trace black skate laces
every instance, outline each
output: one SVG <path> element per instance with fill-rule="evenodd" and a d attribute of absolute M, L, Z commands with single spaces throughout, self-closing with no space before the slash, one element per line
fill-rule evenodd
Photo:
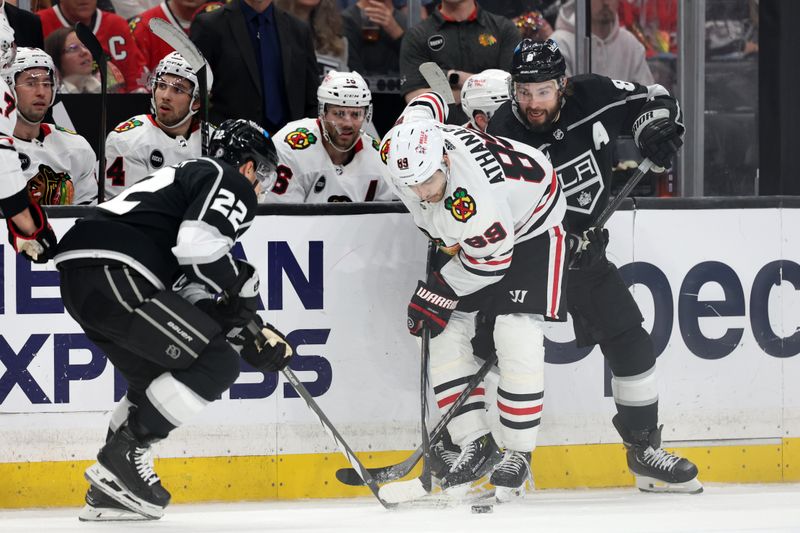
<path fill-rule="evenodd" d="M 653 467 L 671 472 L 676 464 L 680 461 L 681 458 L 672 454 L 661 448 L 654 449 L 649 445 L 644 451 L 643 457 L 644 461 Z"/>
<path fill-rule="evenodd" d="M 503 460 L 495 467 L 495 471 L 513 474 L 517 473 L 524 468 L 527 468 L 527 458 L 520 452 L 509 450 L 505 450 Z"/>
<path fill-rule="evenodd" d="M 134 461 L 137 472 L 142 479 L 150 486 L 160 481 L 160 480 L 154 469 L 152 452 L 150 447 L 136 447 L 134 453 Z"/>

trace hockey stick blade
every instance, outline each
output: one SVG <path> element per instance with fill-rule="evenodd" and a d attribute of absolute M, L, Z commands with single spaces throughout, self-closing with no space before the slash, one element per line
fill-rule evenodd
<path fill-rule="evenodd" d="M 419 71 L 431 89 L 442 96 L 446 104 L 455 104 L 455 100 L 453 94 L 452 89 L 442 69 L 434 62 L 425 62 L 419 65 Z"/>
<path fill-rule="evenodd" d="M 340 450 L 360 476 L 364 484 L 368 486 L 383 507 L 389 509 L 395 505 L 386 501 L 379 495 L 379 488 L 374 480 L 352 450 L 321 409 L 305 387 L 299 380 L 290 368 L 286 367 L 281 372 L 295 390 L 305 401 L 307 405 L 317 416 L 322 426 L 337 445 Z"/>
<path fill-rule="evenodd" d="M 653 162 L 649 159 L 645 157 L 640 163 L 636 171 L 626 184 L 613 199 L 607 204 L 605 208 L 594 222 L 594 227 L 602 227 L 619 207 L 633 189 L 639 182 L 654 166 Z"/>
<path fill-rule="evenodd" d="M 177 28 L 163 19 L 153 18 L 148 23 L 151 30 L 154 34 L 163 40 L 179 53 L 192 67 L 195 72 L 198 72 L 202 67 L 206 65 L 206 61 L 204 57 L 183 30 Z"/>
<path fill-rule="evenodd" d="M 492 354 L 484 363 L 473 377 L 447 412 L 440 420 L 430 435 L 430 443 L 434 445 L 441 437 L 445 428 L 459 409 L 468 399 L 470 394 L 483 380 L 497 360 L 496 354 Z M 408 475 L 423 456 L 423 448 L 421 444 L 409 457 L 400 463 L 387 466 L 366 469 L 374 482 L 379 484 L 397 480 Z M 354 486 L 364 485 L 362 478 L 355 469 L 344 468 L 336 471 L 336 478 L 343 484 Z"/>

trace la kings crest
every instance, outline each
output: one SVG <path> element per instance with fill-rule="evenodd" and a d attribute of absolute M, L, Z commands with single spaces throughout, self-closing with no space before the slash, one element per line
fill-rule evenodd
<path fill-rule="evenodd" d="M 593 151 L 589 149 L 567 162 L 555 167 L 555 170 L 567 202 L 567 210 L 589 215 L 591 213 L 600 198 L 605 187 L 600 169 Z"/>

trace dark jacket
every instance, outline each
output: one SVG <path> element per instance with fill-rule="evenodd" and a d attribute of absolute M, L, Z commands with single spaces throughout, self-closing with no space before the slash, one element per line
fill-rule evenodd
<path fill-rule="evenodd" d="M 211 94 L 210 120 L 218 124 L 227 118 L 246 118 L 263 125 L 264 114 L 260 71 L 257 62 L 257 56 L 252 44 L 240 5 L 240 0 L 234 0 L 222 8 L 196 16 L 190 30 L 191 39 L 205 56 L 211 67 L 214 79 Z M 282 10 L 275 8 L 275 18 L 280 42 L 288 110 L 285 119 L 289 121 L 317 116 L 317 102 L 316 93 L 320 78 L 310 29 L 308 25 L 294 18 Z"/>
<path fill-rule="evenodd" d="M 4 7 L 10 26 L 14 29 L 15 35 L 15 41 L 18 47 L 32 47 L 44 49 L 42 25 L 40 19 L 34 14 L 28 11 L 22 10 L 6 2 Z"/>

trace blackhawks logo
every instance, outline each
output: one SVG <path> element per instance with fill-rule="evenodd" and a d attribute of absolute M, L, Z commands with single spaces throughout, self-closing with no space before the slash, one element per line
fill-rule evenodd
<path fill-rule="evenodd" d="M 387 139 L 382 145 L 379 152 L 380 154 L 381 159 L 384 164 L 387 164 L 389 148 L 390 148 L 390 139 Z"/>
<path fill-rule="evenodd" d="M 498 42 L 494 35 L 485 33 L 479 34 L 479 44 L 482 46 L 487 47 L 495 45 Z"/>
<path fill-rule="evenodd" d="M 74 131 L 67 128 L 62 127 L 62 126 L 57 125 L 55 126 L 56 130 L 60 131 L 74 135 L 76 135 L 78 134 Z"/>
<path fill-rule="evenodd" d="M 143 125 L 143 122 L 137 119 L 131 119 L 117 126 L 114 131 L 119 133 L 123 132 L 128 131 L 136 127 Z"/>
<path fill-rule="evenodd" d="M 377 151 L 380 151 L 380 145 L 378 140 L 374 138 L 372 140 L 372 144 L 373 148 Z"/>
<path fill-rule="evenodd" d="M 317 136 L 306 128 L 301 127 L 287 134 L 284 140 L 293 150 L 300 150 L 308 148 L 311 145 L 317 143 Z"/>
<path fill-rule="evenodd" d="M 448 197 L 445 201 L 444 205 L 450 212 L 455 219 L 460 222 L 465 222 L 476 213 L 476 203 L 463 187 L 458 187 L 454 192 L 452 197 Z"/>

